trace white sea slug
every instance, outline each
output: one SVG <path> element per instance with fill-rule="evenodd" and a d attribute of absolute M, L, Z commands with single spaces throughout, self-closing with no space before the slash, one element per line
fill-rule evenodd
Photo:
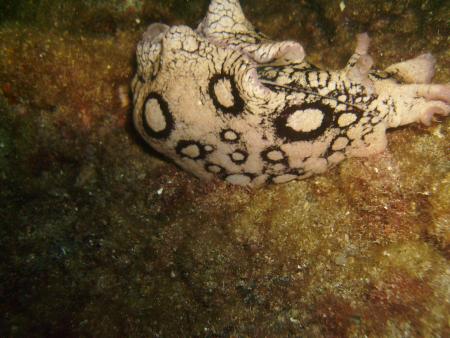
<path fill-rule="evenodd" d="M 134 104 L 134 123 L 139 133 L 150 145 L 199 178 L 207 180 L 217 177 L 234 184 L 256 186 L 268 183 L 280 183 L 324 172 L 347 157 L 366 156 L 383 151 L 386 147 L 386 129 L 417 122 L 429 125 L 434 114 L 448 115 L 450 108 L 450 85 L 429 84 L 434 74 L 434 58 L 429 54 L 424 54 L 413 59 L 392 65 L 383 71 L 371 70 L 372 58 L 368 55 L 369 39 L 366 33 L 358 36 L 355 52 L 344 69 L 336 71 L 321 70 L 306 61 L 303 47 L 295 41 L 274 42 L 257 32 L 244 16 L 238 0 L 212 0 L 206 16 L 196 30 L 183 26 L 170 27 L 162 24 L 151 24 L 137 48 L 138 69 L 132 85 Z"/>

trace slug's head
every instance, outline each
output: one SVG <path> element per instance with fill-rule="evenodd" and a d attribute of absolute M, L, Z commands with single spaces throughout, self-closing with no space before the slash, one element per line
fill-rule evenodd
<path fill-rule="evenodd" d="M 143 83 L 144 82 L 150 80 L 155 77 L 159 69 L 159 65 L 161 54 L 162 42 L 165 32 L 169 31 L 169 26 L 159 23 L 154 23 L 148 27 L 137 47 L 137 75 Z"/>

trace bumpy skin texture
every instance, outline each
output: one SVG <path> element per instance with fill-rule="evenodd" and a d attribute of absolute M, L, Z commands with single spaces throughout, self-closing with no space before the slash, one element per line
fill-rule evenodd
<path fill-rule="evenodd" d="M 238 0 L 212 0 L 206 17 L 196 30 L 183 26 L 150 25 L 137 49 L 138 70 L 132 85 L 134 97 L 134 120 L 137 130 L 152 147 L 175 161 L 178 165 L 202 179 L 220 178 L 234 184 L 256 186 L 268 183 L 280 183 L 324 172 L 347 157 L 372 155 L 386 149 L 386 129 L 416 122 L 429 125 L 434 114 L 447 115 L 450 111 L 450 85 L 429 84 L 434 73 L 434 59 L 429 53 L 401 63 L 392 65 L 383 71 L 371 70 L 372 60 L 368 53 L 369 39 L 367 34 L 359 34 L 355 52 L 343 70 L 333 71 L 320 70 L 304 60 L 305 54 L 301 44 L 292 41 L 274 42 L 256 32 L 244 16 Z"/>

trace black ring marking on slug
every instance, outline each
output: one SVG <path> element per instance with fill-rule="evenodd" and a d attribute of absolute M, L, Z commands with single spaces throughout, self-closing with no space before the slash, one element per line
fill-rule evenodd
<path fill-rule="evenodd" d="M 239 142 L 240 138 L 240 133 L 237 132 L 231 129 L 223 129 L 220 133 L 220 138 L 223 142 L 230 143 L 235 143 Z M 230 136 L 231 134 L 231 138 Z"/>
<path fill-rule="evenodd" d="M 237 150 L 230 154 L 229 153 L 230 159 L 236 164 L 240 164 L 238 165 L 245 163 L 248 157 L 248 153 L 246 151 L 242 150 Z M 238 157 L 240 158 L 236 158 L 236 156 Z"/>
<path fill-rule="evenodd" d="M 194 160 L 203 159 L 205 158 L 206 154 L 206 152 L 203 145 L 200 143 L 196 141 L 188 140 L 180 140 L 177 144 L 176 149 L 176 153 L 182 157 L 186 157 Z M 186 154 L 186 150 L 190 147 L 197 147 L 195 148 L 198 152 L 198 154 L 193 156 L 187 153 Z"/>
<path fill-rule="evenodd" d="M 210 80 L 208 88 L 208 92 L 211 98 L 216 109 L 227 115 L 238 116 L 242 114 L 245 106 L 243 99 L 241 97 L 235 81 L 233 77 L 229 75 L 225 74 L 215 74 Z M 231 93 L 230 93 L 233 98 L 233 105 L 228 107 L 222 104 L 216 94 L 215 86 L 221 81 L 229 82 L 231 89 Z"/>
<path fill-rule="evenodd" d="M 226 172 L 225 168 L 221 167 L 221 166 L 214 163 L 208 162 L 206 162 L 204 167 L 206 171 L 215 175 L 222 176 L 226 173 Z"/>
<path fill-rule="evenodd" d="M 265 149 L 265 150 L 261 152 L 261 158 L 268 163 L 272 164 L 276 164 L 280 163 L 285 164 L 287 165 L 288 161 L 287 155 L 286 154 L 280 147 L 276 146 L 272 146 Z M 277 159 L 270 158 L 270 154 L 274 154 L 275 153 L 281 157 Z"/>
<path fill-rule="evenodd" d="M 338 114 L 335 114 L 334 119 L 334 124 L 338 126 L 341 130 L 342 129 L 348 128 L 359 123 L 365 112 L 355 107 L 348 107 L 350 108 L 345 111 L 343 111 Z M 342 115 L 344 115 L 345 114 L 349 114 L 354 116 L 354 120 L 346 125 L 342 126 L 338 122 Z"/>
<path fill-rule="evenodd" d="M 278 115 L 274 120 L 274 125 L 276 136 L 289 142 L 300 141 L 311 141 L 322 135 L 333 123 L 333 108 L 318 101 L 311 103 L 307 103 L 300 105 L 294 105 L 287 108 Z M 308 110 L 306 109 L 321 110 L 323 117 L 320 126 L 308 132 L 300 131 L 295 130 L 288 125 L 288 121 L 289 117 L 299 111 Z"/>
<path fill-rule="evenodd" d="M 150 136 L 157 139 L 166 139 L 169 137 L 175 126 L 173 116 L 169 109 L 168 103 L 164 99 L 159 93 L 151 92 L 147 97 L 141 109 L 141 118 L 143 127 L 145 132 Z M 145 110 L 147 102 L 152 99 L 156 100 L 159 106 L 165 121 L 166 126 L 163 130 L 159 131 L 154 130 L 149 124 L 147 120 Z"/>

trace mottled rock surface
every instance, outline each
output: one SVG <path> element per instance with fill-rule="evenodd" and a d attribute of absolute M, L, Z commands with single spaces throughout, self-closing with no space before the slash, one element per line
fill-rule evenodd
<path fill-rule="evenodd" d="M 450 182 L 450 118 L 431 127 L 413 126 L 389 132 L 389 152 L 369 159 L 352 159 L 325 174 L 307 180 L 254 190 L 232 187 L 220 182 L 203 184 L 163 159 L 142 143 L 131 126 L 128 88 L 134 69 L 134 52 L 137 41 L 150 22 L 197 25 L 209 1 L 52 1 L 6 1 L 0 3 L 0 254 L 0 336 L 114 336 L 309 336 L 440 337 L 449 336 Z M 433 52 L 438 63 L 436 82 L 450 83 L 449 15 L 450 5 L 444 1 L 345 1 L 341 2 L 317 1 L 250 1 L 241 1 L 249 20 L 273 38 L 301 40 L 312 62 L 337 69 L 345 64 L 357 33 L 367 30 L 372 38 L 371 52 L 380 66 L 416 56 L 416 52 Z"/>

